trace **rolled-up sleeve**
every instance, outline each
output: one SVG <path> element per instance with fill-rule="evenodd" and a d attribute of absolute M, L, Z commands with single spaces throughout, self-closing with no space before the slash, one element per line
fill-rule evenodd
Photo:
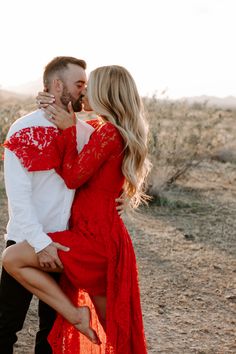
<path fill-rule="evenodd" d="M 33 173 L 27 171 L 22 165 L 14 153 L 7 149 L 5 149 L 4 158 L 4 175 L 6 191 L 8 199 L 10 219 L 12 218 L 14 222 L 14 230 L 6 230 L 11 233 L 17 233 L 16 238 L 13 239 L 25 240 L 38 252 L 47 246 L 52 242 L 51 238 L 43 231 L 43 226 L 39 221 L 37 215 L 32 199 L 32 181 Z"/>

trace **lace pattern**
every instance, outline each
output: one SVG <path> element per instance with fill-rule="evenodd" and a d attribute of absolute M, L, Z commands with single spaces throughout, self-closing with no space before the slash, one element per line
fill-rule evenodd
<path fill-rule="evenodd" d="M 59 136 L 59 130 L 53 127 L 33 126 L 34 127 L 25 128 L 17 132 L 10 137 L 3 145 L 4 147 L 9 149 L 14 152 L 19 159 L 23 166 L 30 172 L 39 170 L 39 165 L 41 170 L 48 170 L 53 168 L 59 164 L 60 162 L 58 154 L 55 154 L 55 149 L 52 143 L 54 142 L 55 138 Z"/>
<path fill-rule="evenodd" d="M 120 195 L 124 179 L 121 168 L 122 164 L 124 147 L 122 138 L 118 130 L 111 124 L 96 120 L 89 122 L 95 129 L 88 142 L 79 154 L 77 150 L 76 127 L 69 128 L 60 133 L 57 129 L 41 127 L 24 129 L 13 136 L 4 145 L 15 152 L 25 167 L 30 171 L 37 171 L 54 168 L 62 177 L 69 188 L 77 189 L 72 209 L 70 224 L 70 231 L 64 231 L 49 235 L 55 240 L 70 247 L 70 254 L 63 252 L 62 259 L 64 266 L 61 287 L 76 306 L 88 305 L 92 313 L 92 325 L 102 341 L 102 346 L 93 345 L 62 317 L 58 315 L 49 337 L 54 354 L 147 354 L 143 327 L 136 260 L 130 236 L 116 210 L 115 198 Z M 106 323 L 106 336 L 103 331 L 88 293 L 97 294 L 99 290 L 106 294 L 107 300 Z M 103 267 L 104 256 L 106 260 L 106 268 Z M 87 280 L 87 286 L 80 285 Z M 94 281 L 98 272 L 98 282 Z M 99 279 L 106 279 L 103 283 Z"/>

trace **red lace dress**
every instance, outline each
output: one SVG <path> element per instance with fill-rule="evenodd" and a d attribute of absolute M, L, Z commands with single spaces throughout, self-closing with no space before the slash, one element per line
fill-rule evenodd
<path fill-rule="evenodd" d="M 58 315 L 49 337 L 54 354 L 92 353 L 97 354 L 143 354 L 147 353 L 145 344 L 135 255 L 130 237 L 116 209 L 115 199 L 120 195 L 124 181 L 121 169 L 124 145 L 120 133 L 111 123 L 102 123 L 98 121 L 89 121 L 96 128 L 88 143 L 78 155 L 76 147 L 76 131 L 74 127 L 66 129 L 58 138 L 52 140 L 53 144 L 49 144 L 45 151 L 48 165 L 43 164 L 44 168 L 55 168 L 62 177 L 69 188 L 77 189 L 72 208 L 69 230 L 50 234 L 53 240 L 69 247 L 69 252 L 60 252 L 60 257 L 64 265 L 64 270 L 61 282 L 62 288 L 76 305 L 89 305 L 92 312 L 92 326 L 97 332 L 103 343 L 99 346 L 92 344 L 61 316 Z M 93 295 L 105 295 L 107 299 L 106 320 L 106 337 L 99 322 L 93 305 L 88 294 Z M 41 162 L 34 161 L 30 163 L 31 171 L 40 170 Z M 11 144 L 8 142 L 9 149 Z"/>

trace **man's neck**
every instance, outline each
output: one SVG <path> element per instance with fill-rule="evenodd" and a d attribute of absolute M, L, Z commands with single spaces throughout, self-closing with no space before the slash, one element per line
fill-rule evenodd
<path fill-rule="evenodd" d="M 48 93 L 52 94 L 52 96 L 53 94 L 55 98 L 55 102 L 54 103 L 66 111 L 68 111 L 68 108 L 64 105 L 62 103 L 59 97 L 53 92 L 52 93 L 49 89 Z"/>

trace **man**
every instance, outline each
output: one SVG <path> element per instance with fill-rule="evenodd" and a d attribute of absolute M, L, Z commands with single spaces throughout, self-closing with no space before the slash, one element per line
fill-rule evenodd
<path fill-rule="evenodd" d="M 70 215 L 70 211 L 74 195 L 74 191 L 68 189 L 61 178 L 52 169 L 39 172 L 28 172 L 21 163 L 20 154 L 27 153 L 29 130 L 32 134 L 29 139 L 36 139 L 35 144 L 46 144 L 54 138 L 58 132 L 56 128 L 47 118 L 43 110 L 37 110 L 17 120 L 10 128 L 7 139 L 17 132 L 24 132 L 26 137 L 25 144 L 19 148 L 19 155 L 7 149 L 5 150 L 4 167 L 6 191 L 9 203 L 9 221 L 7 227 L 7 246 L 25 240 L 35 249 L 41 266 L 54 269 L 57 265 L 63 267 L 57 253 L 57 249 L 68 250 L 62 245 L 53 243 L 47 233 L 66 229 Z M 31 294 L 2 269 L 0 288 L 0 354 L 12 354 L 14 344 L 17 340 L 17 332 L 21 330 L 32 298 Z M 86 67 L 85 61 L 71 57 L 55 57 L 46 67 L 44 73 L 44 87 L 46 91 L 54 95 L 56 104 L 66 110 L 70 101 L 76 111 L 81 104 L 80 97 L 85 87 L 87 79 L 85 71 Z M 47 337 L 55 318 L 55 312 L 44 303 L 39 302 L 39 330 L 36 337 L 35 354 L 51 354 L 52 351 L 47 341 Z M 84 127 L 82 139 L 84 144 L 87 142 L 92 131 L 89 125 L 83 123 Z M 40 128 L 44 134 L 38 134 Z M 38 139 L 41 135 L 42 141 Z"/>

